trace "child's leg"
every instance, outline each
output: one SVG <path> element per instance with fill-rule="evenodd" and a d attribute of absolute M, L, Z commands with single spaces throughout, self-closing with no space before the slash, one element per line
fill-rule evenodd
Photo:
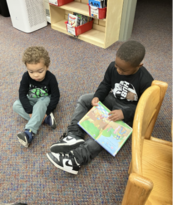
<path fill-rule="evenodd" d="M 103 150 L 102 146 L 99 145 L 94 139 L 90 138 L 89 138 L 82 144 L 75 149 L 73 150 L 74 156 L 79 164 L 81 165 L 85 165 L 87 164 L 100 153 L 101 150 Z M 105 99 L 103 102 L 103 104 L 111 110 L 112 110 L 113 105 L 115 105 L 115 99 L 110 93 Z"/>
<path fill-rule="evenodd" d="M 46 154 L 49 160 L 58 168 L 72 174 L 77 174 L 81 166 L 81 165 L 85 165 L 89 163 L 92 159 L 98 155 L 103 148 L 94 140 L 92 139 L 88 139 L 82 144 L 75 149 L 70 151 L 68 154 L 51 152 Z"/>
<path fill-rule="evenodd" d="M 92 107 L 91 102 L 93 98 L 94 93 L 89 93 L 91 94 L 85 94 L 80 97 L 77 102 L 72 118 L 70 125 L 68 127 L 68 133 L 73 134 L 71 135 L 77 139 L 83 139 L 85 134 L 84 130 L 77 124 L 82 118 Z"/>
<path fill-rule="evenodd" d="M 98 144 L 94 139 L 90 138 L 88 139 L 82 144 L 80 146 L 74 150 L 73 149 L 74 156 L 79 164 L 81 165 L 85 165 L 87 164 L 99 154 L 103 149 L 103 147 Z"/>
<path fill-rule="evenodd" d="M 25 112 L 25 111 L 20 101 L 21 100 L 16 100 L 13 105 L 13 108 L 14 112 L 18 113 L 18 114 L 28 121 L 30 118 L 29 114 Z"/>
<path fill-rule="evenodd" d="M 91 108 L 92 107 L 91 102 L 93 98 L 94 94 L 95 93 L 88 93 L 90 94 L 85 94 L 83 95 L 78 99 L 77 104 L 75 108 L 75 110 L 72 117 L 71 124 L 77 124 L 80 120 Z"/>
<path fill-rule="evenodd" d="M 93 98 L 93 93 L 89 94 L 82 95 L 78 100 L 74 113 L 72 117 L 71 123 L 68 127 L 67 133 L 65 133 L 59 141 L 51 146 L 51 151 L 56 153 L 61 152 L 67 153 L 68 152 L 73 149 L 74 149 L 80 145 L 82 143 L 84 143 L 84 140 L 83 140 L 85 133 L 80 127 L 77 123 L 78 123 L 81 118 L 87 113 L 92 106 L 91 105 L 91 101 Z"/>
<path fill-rule="evenodd" d="M 81 165 L 85 165 L 87 164 L 100 153 L 101 150 L 103 150 L 102 146 L 99 145 L 94 139 L 90 138 L 82 143 L 76 145 L 75 149 L 73 144 L 71 147 L 70 143 L 68 146 L 68 140 L 65 140 L 65 137 L 63 142 L 63 140 L 56 144 L 51 146 L 51 152 L 46 154 L 48 158 L 56 167 L 73 174 L 77 174 L 79 170 Z M 83 101 L 84 98 L 82 97 L 83 98 L 79 100 L 74 113 L 72 120 L 72 122 L 77 123 L 83 117 L 81 113 L 86 114 L 88 110 L 86 108 L 85 103 L 89 106 L 89 100 L 88 103 L 84 102 Z M 117 108 L 117 109 L 121 109 L 122 105 L 121 105 L 116 102 L 116 100 L 112 94 L 111 93 L 104 99 L 103 104 L 109 108 L 111 110 L 116 104 Z M 94 95 L 90 96 L 90 104 L 93 97 L 93 96 Z M 67 155 L 66 153 L 68 149 L 69 153 Z M 75 134 L 72 130 L 72 134 L 74 134 L 75 136 Z M 123 106 L 127 107 L 128 106 L 124 105 Z"/>
<path fill-rule="evenodd" d="M 33 107 L 32 117 L 29 120 L 25 127 L 25 129 L 29 129 L 29 130 L 31 129 L 33 133 L 35 133 L 36 134 L 39 128 L 42 123 L 44 117 L 47 110 L 47 106 L 49 105 L 50 101 L 50 96 L 46 96 L 48 97 L 42 97 L 38 99 L 38 100 Z"/>

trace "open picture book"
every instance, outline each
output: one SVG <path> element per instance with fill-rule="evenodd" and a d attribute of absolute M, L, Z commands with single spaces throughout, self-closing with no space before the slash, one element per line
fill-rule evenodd
<path fill-rule="evenodd" d="M 115 122 L 108 120 L 108 113 L 111 111 L 107 108 L 99 101 L 98 106 L 94 106 L 78 123 L 78 125 L 96 141 L 105 149 L 112 155 L 115 156 L 124 144 L 132 132 L 132 128 L 124 122 L 122 121 L 117 121 Z"/>

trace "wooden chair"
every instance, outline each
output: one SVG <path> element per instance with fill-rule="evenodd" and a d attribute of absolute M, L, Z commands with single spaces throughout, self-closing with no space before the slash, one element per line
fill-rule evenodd
<path fill-rule="evenodd" d="M 133 123 L 132 146 L 132 159 L 129 170 L 129 176 L 123 199 L 122 205 L 172 205 L 172 143 L 167 141 L 152 137 L 151 134 L 157 118 L 163 99 L 167 89 L 168 85 L 167 83 L 155 80 L 149 88 L 144 92 L 139 101 L 137 106 Z"/>
<path fill-rule="evenodd" d="M 172 142 L 173 140 L 173 120 L 172 118 L 171 130 Z"/>

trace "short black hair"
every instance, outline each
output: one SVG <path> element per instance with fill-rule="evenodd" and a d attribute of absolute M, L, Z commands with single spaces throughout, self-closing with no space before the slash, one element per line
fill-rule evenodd
<path fill-rule="evenodd" d="M 120 58 L 120 59 L 130 63 L 133 67 L 137 66 L 141 63 L 144 58 L 145 54 L 145 47 L 139 42 L 131 40 L 132 41 L 127 41 L 120 46 L 116 54 L 116 56 Z"/>

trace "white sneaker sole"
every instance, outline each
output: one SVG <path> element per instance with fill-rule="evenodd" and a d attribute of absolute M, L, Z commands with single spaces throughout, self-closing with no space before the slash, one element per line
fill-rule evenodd
<path fill-rule="evenodd" d="M 25 142 L 18 137 L 19 134 L 20 136 L 20 133 L 18 133 L 17 136 L 19 143 L 23 145 L 24 147 L 28 148 L 29 147 L 29 143 Z"/>
<path fill-rule="evenodd" d="M 62 167 L 55 163 L 49 155 L 47 152 L 46 155 L 53 165 L 58 168 L 69 173 L 74 174 L 78 174 L 78 171 L 74 171 L 70 170 L 71 171 L 66 170 Z"/>
<path fill-rule="evenodd" d="M 53 113 L 50 113 L 51 119 L 53 119 L 54 122 L 52 126 L 50 127 L 53 129 L 55 129 L 57 126 L 56 120 L 55 119 Z"/>

